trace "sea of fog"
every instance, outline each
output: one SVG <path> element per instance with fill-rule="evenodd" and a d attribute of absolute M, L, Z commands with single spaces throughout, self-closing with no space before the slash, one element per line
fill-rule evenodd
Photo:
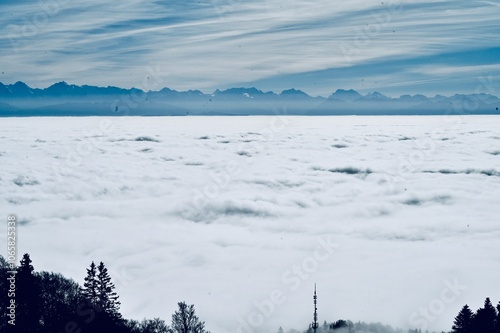
<path fill-rule="evenodd" d="M 319 322 L 343 319 L 380 322 L 404 328 L 413 327 L 434 330 L 449 330 L 455 315 L 466 302 L 476 310 L 488 296 L 496 303 L 500 298 L 500 122 L 496 116 L 412 117 L 228 117 L 0 118 L 0 215 L 18 214 L 18 253 L 30 252 L 35 269 L 60 272 L 82 284 L 90 261 L 105 261 L 121 299 L 123 316 L 129 318 L 160 317 L 169 321 L 178 301 L 194 303 L 198 314 L 212 332 L 276 332 L 279 327 L 304 330 L 312 319 L 312 291 L 317 282 Z"/>

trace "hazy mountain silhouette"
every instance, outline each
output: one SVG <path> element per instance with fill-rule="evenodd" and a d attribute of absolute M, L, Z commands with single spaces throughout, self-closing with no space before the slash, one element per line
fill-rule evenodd
<path fill-rule="evenodd" d="M 313 97 L 300 90 L 292 89 L 284 90 L 278 94 L 271 91 L 265 92 L 254 87 L 231 88 L 224 90 L 217 90 L 210 94 L 204 93 L 198 90 L 178 91 L 166 87 L 158 91 L 144 91 L 136 88 L 126 89 L 112 86 L 104 87 L 86 85 L 78 86 L 61 81 L 44 89 L 32 88 L 20 81 L 13 84 L 0 84 L 0 116 L 80 116 L 103 115 L 109 116 L 140 115 L 262 115 L 282 114 L 303 115 L 394 115 L 457 114 L 499 114 L 500 98 L 487 94 L 457 94 L 450 97 L 438 95 L 431 97 L 420 95 L 403 95 L 397 98 L 392 98 L 376 92 L 363 95 L 354 90 L 338 89 L 327 98 L 319 96 Z"/>

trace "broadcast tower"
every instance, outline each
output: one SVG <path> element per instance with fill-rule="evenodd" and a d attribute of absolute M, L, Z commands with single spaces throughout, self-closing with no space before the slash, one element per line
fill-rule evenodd
<path fill-rule="evenodd" d="M 317 297 L 316 288 L 316 284 L 315 284 L 313 300 L 314 306 L 314 320 L 311 327 L 313 328 L 314 332 L 315 333 L 316 333 L 316 331 L 319 326 L 318 322 L 317 309 Z"/>

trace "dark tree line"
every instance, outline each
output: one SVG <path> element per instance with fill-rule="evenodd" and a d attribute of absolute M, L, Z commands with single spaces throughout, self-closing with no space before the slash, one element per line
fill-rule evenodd
<path fill-rule="evenodd" d="M 489 298 L 485 299 L 484 306 L 473 312 L 467 304 L 463 307 L 455 318 L 452 328 L 451 333 L 500 333 L 500 301 L 495 307 L 491 302 Z M 378 323 L 368 323 L 360 322 L 354 323 L 348 320 L 340 320 L 330 323 L 325 322 L 317 329 L 317 333 L 396 333 L 403 333 L 402 329 L 395 329 L 389 326 Z M 419 329 L 409 329 L 407 333 L 429 333 L 423 332 Z M 308 329 L 305 333 L 313 333 L 313 329 L 310 325 Z M 283 333 L 281 327 L 278 333 Z"/>
<path fill-rule="evenodd" d="M 59 274 L 44 272 L 35 272 L 29 254 L 25 254 L 16 270 L 16 274 L 11 274 L 9 265 L 1 255 L 0 258 L 0 312 L 2 316 L 0 323 L 0 332 L 11 333 L 184 333 L 210 333 L 205 328 L 205 324 L 196 316 L 194 305 L 188 305 L 183 302 L 178 302 L 178 310 L 173 314 L 170 326 L 161 318 L 147 319 L 140 321 L 124 319 L 120 313 L 120 302 L 110 275 L 103 262 L 96 265 L 93 261 L 88 268 L 83 287 L 74 281 Z M 15 279 L 15 326 L 8 322 L 11 321 L 9 305 L 12 298 L 8 295 L 11 279 Z"/>
<path fill-rule="evenodd" d="M 317 330 L 317 333 L 413 333 L 411 330 L 406 332 L 401 329 L 395 329 L 390 326 L 379 323 L 373 323 L 357 322 L 355 323 L 349 320 L 337 320 L 337 321 L 329 323 L 325 321 Z M 312 326 L 305 333 L 313 333 Z"/>
<path fill-rule="evenodd" d="M 96 265 L 93 261 L 87 269 L 83 286 L 59 274 L 46 272 L 35 272 L 29 255 L 25 254 L 15 270 L 16 274 L 12 274 L 9 264 L 0 255 L 0 313 L 2 317 L 0 321 L 0 332 L 12 333 L 210 333 L 205 328 L 205 324 L 197 316 L 193 306 L 179 301 L 177 310 L 172 316 L 170 325 L 160 318 L 146 319 L 141 321 L 124 319 L 120 312 L 120 302 L 110 275 L 103 261 Z M 451 333 L 500 333 L 500 302 L 495 307 L 487 297 L 483 306 L 474 313 L 467 305 L 463 306 L 454 321 Z M 358 332 L 371 333 L 403 333 L 403 330 L 378 323 L 368 323 L 339 320 L 331 323 L 326 322 L 318 328 L 317 333 L 354 333 Z M 15 325 L 9 324 L 10 303 L 11 297 L 8 292 L 13 278 L 15 282 Z M 419 330 L 409 330 L 408 333 L 423 333 Z M 313 333 L 310 326 L 306 333 Z M 279 333 L 283 333 L 283 329 L 279 328 Z"/>
<path fill-rule="evenodd" d="M 474 313 L 467 304 L 463 306 L 459 313 L 455 318 L 451 333 L 500 333 L 500 302 L 494 307 L 489 298 L 485 299 L 484 306 L 480 308 Z"/>

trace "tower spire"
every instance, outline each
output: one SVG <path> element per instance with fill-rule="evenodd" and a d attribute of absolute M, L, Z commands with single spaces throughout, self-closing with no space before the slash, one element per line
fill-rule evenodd
<path fill-rule="evenodd" d="M 316 284 L 315 282 L 314 291 L 313 299 L 314 307 L 314 315 L 312 324 L 311 328 L 312 327 L 314 331 L 314 333 L 316 333 L 316 331 L 319 326 L 318 322 L 317 309 L 317 297 L 316 288 Z"/>

